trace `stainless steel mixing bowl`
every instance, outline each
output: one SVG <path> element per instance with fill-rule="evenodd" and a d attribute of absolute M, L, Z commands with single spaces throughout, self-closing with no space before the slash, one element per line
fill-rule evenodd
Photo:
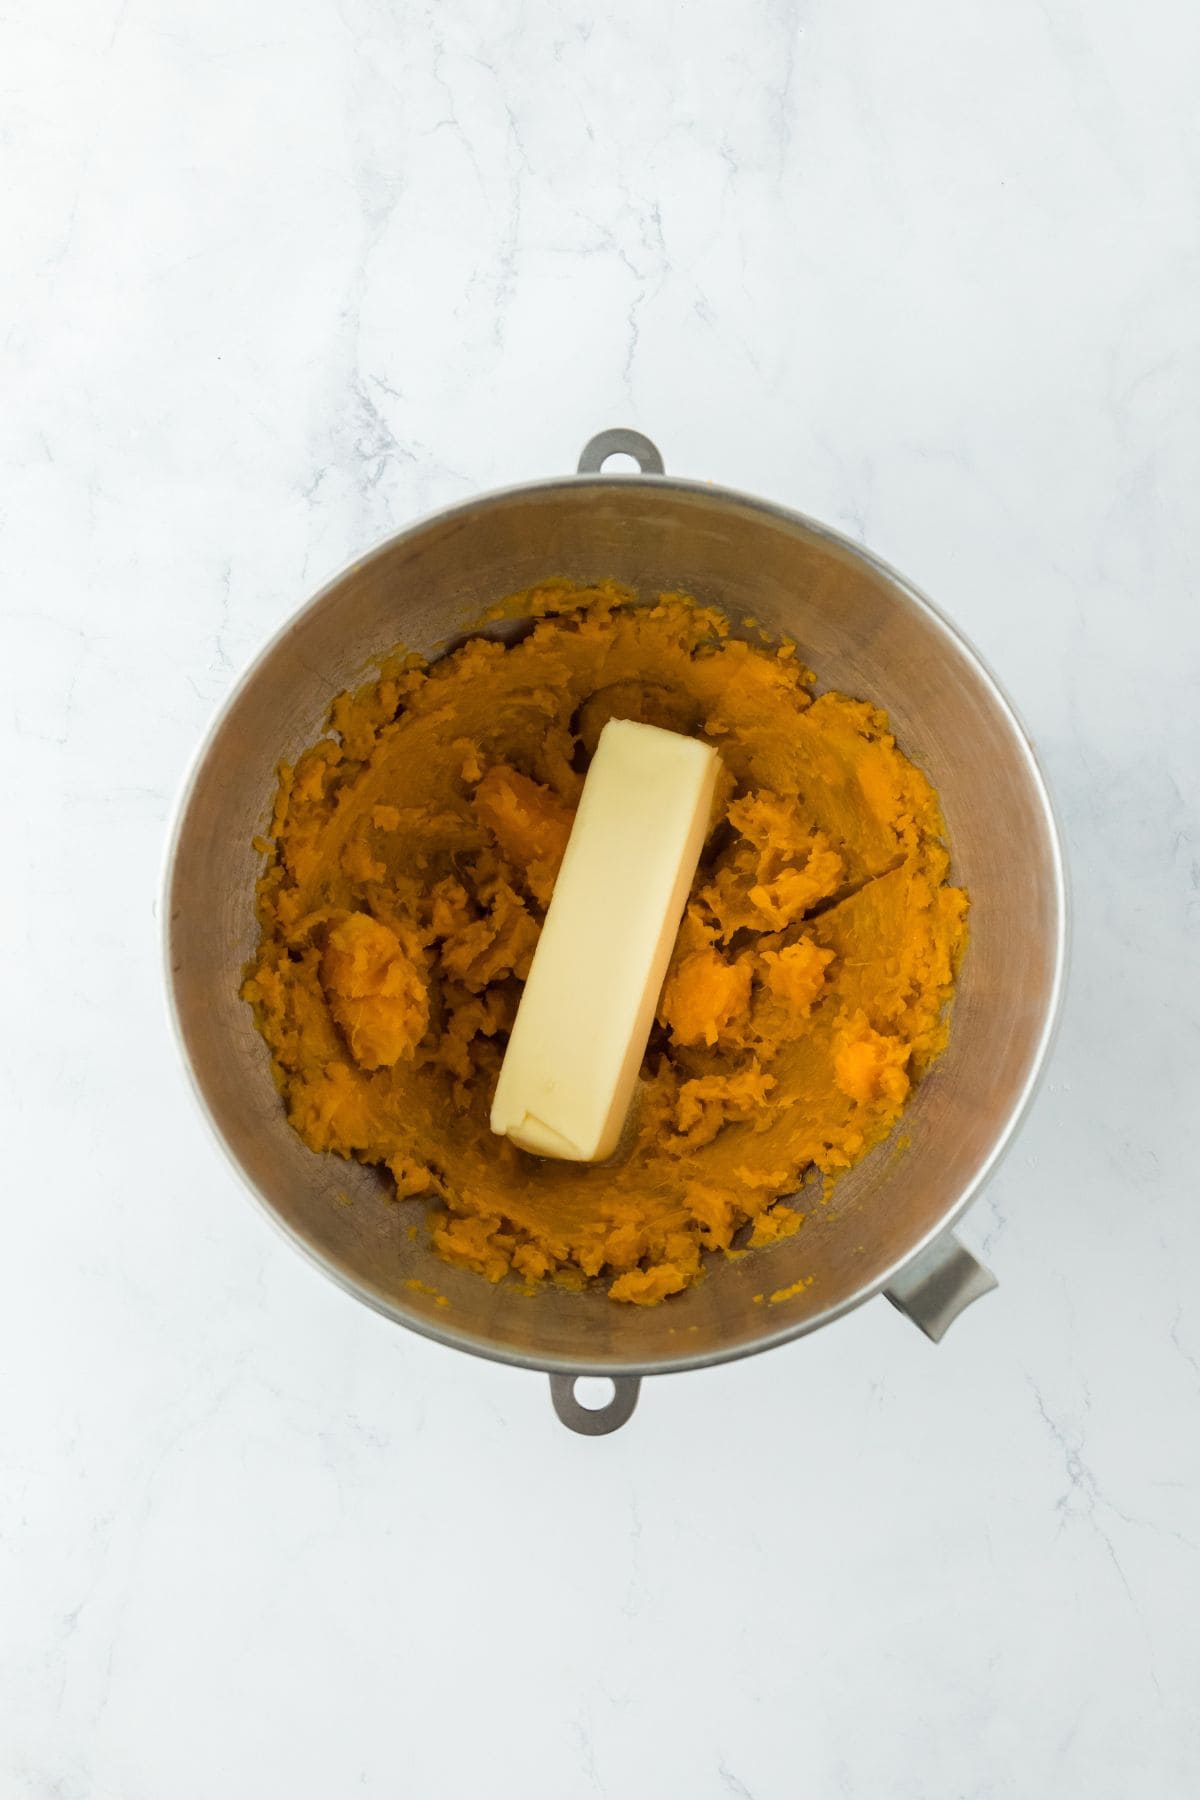
<path fill-rule="evenodd" d="M 558 1416 L 575 1429 L 600 1434 L 629 1418 L 642 1376 L 686 1369 L 758 1352 L 820 1327 L 882 1291 L 936 1339 L 966 1303 L 995 1283 L 948 1232 L 995 1167 L 1029 1102 L 1049 1046 L 1063 982 L 1066 906 L 1062 854 L 1047 791 L 1027 737 L 994 679 L 946 619 L 902 578 L 836 533 L 784 508 L 706 484 L 665 477 L 656 448 L 636 432 L 604 432 L 584 449 L 579 474 L 489 494 L 404 530 L 336 578 L 279 633 L 235 688 L 202 748 L 183 797 L 168 862 L 164 910 L 169 989 L 185 1059 L 211 1125 L 255 1197 L 296 1246 L 354 1295 L 406 1326 L 458 1349 L 548 1372 Z M 795 639 L 822 683 L 883 705 L 905 750 L 925 769 L 941 794 L 956 877 L 971 892 L 970 939 L 957 988 L 948 1050 L 915 1092 L 898 1135 L 840 1180 L 794 1238 L 736 1261 L 715 1260 L 703 1282 L 659 1308 L 619 1306 L 601 1293 L 523 1292 L 444 1265 L 411 1226 L 419 1203 L 393 1201 L 379 1172 L 308 1151 L 287 1124 L 263 1043 L 237 990 L 255 942 L 254 885 L 262 863 L 250 840 L 267 825 L 278 765 L 320 736 L 331 696 L 366 675 L 371 659 L 399 641 L 432 657 L 476 623 L 490 604 L 551 574 L 620 580 L 647 593 L 679 588 Z M 612 1403 L 592 1412 L 575 1398 L 576 1377 L 611 1376 Z M 604 475 L 602 466 L 617 451 L 634 455 L 640 475 Z M 754 1299 L 812 1276 L 811 1284 L 777 1305 Z"/>

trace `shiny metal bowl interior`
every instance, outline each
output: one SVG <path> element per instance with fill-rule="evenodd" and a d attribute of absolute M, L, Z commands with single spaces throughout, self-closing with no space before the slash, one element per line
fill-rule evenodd
<path fill-rule="evenodd" d="M 1064 934 L 1063 872 L 1052 812 L 1028 741 L 992 679 L 947 622 L 894 573 L 843 539 L 795 514 L 727 491 L 667 478 L 594 475 L 501 491 L 437 516 L 396 537 L 337 578 L 277 636 L 237 687 L 202 750 L 182 805 L 167 875 L 167 949 L 173 1009 L 196 1088 L 221 1141 L 253 1192 L 293 1241 L 354 1294 L 402 1323 L 462 1349 L 548 1371 L 660 1373 L 749 1354 L 821 1325 L 874 1293 L 960 1214 L 998 1159 L 1030 1094 L 1049 1039 L 1061 980 Z M 367 673 L 372 658 L 399 642 L 433 656 L 475 624 L 490 604 L 549 575 L 619 579 L 646 593 L 679 588 L 795 639 L 823 685 L 872 699 L 887 709 L 900 742 L 940 789 L 957 878 L 971 890 L 970 940 L 954 1005 L 949 1049 L 916 1093 L 897 1135 L 837 1183 L 793 1239 L 734 1261 L 718 1260 L 694 1290 L 649 1310 L 549 1289 L 533 1297 L 444 1265 L 411 1227 L 421 1203 L 394 1203 L 379 1172 L 309 1152 L 287 1125 L 263 1044 L 237 991 L 255 940 L 253 892 L 262 861 L 250 841 L 268 822 L 277 766 L 320 735 L 331 696 Z M 777 1306 L 754 1299 L 812 1276 L 811 1285 Z"/>

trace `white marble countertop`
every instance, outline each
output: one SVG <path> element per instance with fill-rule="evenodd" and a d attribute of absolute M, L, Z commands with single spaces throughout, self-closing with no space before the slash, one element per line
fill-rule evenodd
<path fill-rule="evenodd" d="M 1196 523 L 1200 462 L 1198 14 L 1188 0 L 1013 0 L 1011 5 L 530 0 L 437 7 L 400 0 L 16 0 L 0 27 L 0 567 L 5 805 L 3 1100 L 9 1149 L 0 1291 L 0 1793 L 24 1800 L 328 1800 L 332 1797 L 955 1800 L 1174 1800 L 1200 1791 L 1200 1211 L 1197 1207 L 1200 641 Z M 883 1302 L 769 1357 L 650 1385 L 623 1433 L 588 1443 L 554 1423 L 543 1379 L 453 1355 L 385 1323 L 321 1279 L 265 1227 L 206 1134 L 178 1071 L 161 1000 L 154 899 L 169 808 L 191 751 L 240 665 L 329 572 L 414 515 L 493 485 L 571 468 L 582 440 L 611 423 L 649 430 L 674 469 L 783 499 L 867 542 L 943 602 L 995 665 L 1038 739 L 1066 822 L 1076 896 L 1073 988 L 1051 1077 L 1014 1153 L 962 1232 L 1002 1283 L 934 1348 Z"/>

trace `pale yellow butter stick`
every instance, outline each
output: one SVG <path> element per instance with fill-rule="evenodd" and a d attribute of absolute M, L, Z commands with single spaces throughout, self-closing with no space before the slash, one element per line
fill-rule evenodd
<path fill-rule="evenodd" d="M 720 760 L 711 745 L 642 723 L 612 720 L 601 731 L 502 1065 L 489 1118 L 492 1130 L 540 1156 L 587 1162 L 604 1160 L 618 1145 L 709 820 Z"/>

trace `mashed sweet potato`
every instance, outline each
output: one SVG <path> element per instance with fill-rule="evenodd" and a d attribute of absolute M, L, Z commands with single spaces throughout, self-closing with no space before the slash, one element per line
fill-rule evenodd
<path fill-rule="evenodd" d="M 258 905 L 262 941 L 243 990 L 269 1047 L 288 1118 L 310 1148 L 387 1166 L 399 1198 L 431 1194 L 436 1249 L 494 1281 L 508 1275 L 575 1286 L 599 1277 L 615 1299 L 648 1304 L 683 1289 L 701 1275 L 702 1253 L 773 1242 L 799 1228 L 803 1216 L 788 1200 L 808 1172 L 844 1170 L 891 1130 L 911 1088 L 946 1041 L 945 1011 L 965 930 L 966 894 L 951 885 L 936 796 L 869 702 L 812 692 L 814 680 L 789 643 L 775 648 L 734 638 L 724 617 L 677 594 L 640 606 L 626 589 L 550 583 L 504 608 L 538 620 L 530 634 L 508 647 L 480 636 L 432 665 L 397 655 L 371 683 L 334 701 L 327 735 L 281 773 Z M 489 1132 L 488 1111 L 506 1040 L 598 733 L 614 715 L 701 735 L 721 750 L 724 778 L 643 1066 L 639 1095 L 622 1151 L 602 1168 L 537 1159 Z"/>

